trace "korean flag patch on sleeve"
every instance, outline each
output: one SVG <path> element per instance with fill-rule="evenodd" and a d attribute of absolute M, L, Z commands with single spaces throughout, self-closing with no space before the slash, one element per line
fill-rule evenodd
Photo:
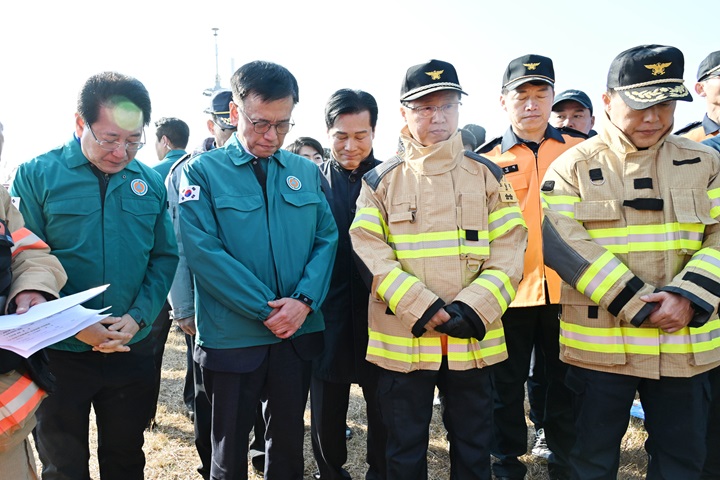
<path fill-rule="evenodd" d="M 200 192 L 201 190 L 199 186 L 195 185 L 191 185 L 184 187 L 179 191 L 179 204 L 189 201 L 194 201 L 199 200 L 200 196 Z"/>

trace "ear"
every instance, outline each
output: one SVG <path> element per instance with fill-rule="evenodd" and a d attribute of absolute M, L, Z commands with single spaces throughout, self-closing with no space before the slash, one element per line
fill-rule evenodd
<path fill-rule="evenodd" d="M 233 101 L 232 100 L 229 104 L 230 118 L 232 124 L 237 126 L 239 121 L 239 108 L 237 104 Z"/>
<path fill-rule="evenodd" d="M 403 119 L 406 124 L 408 123 L 407 118 L 407 109 L 403 106 L 401 104 L 400 109 L 401 115 Z"/>
<path fill-rule="evenodd" d="M 503 95 L 501 94 L 499 98 L 500 104 L 502 109 L 507 112 L 506 102 L 505 99 L 505 95 Z"/>
<path fill-rule="evenodd" d="M 85 123 L 84 119 L 81 117 L 79 113 L 75 113 L 75 121 L 76 135 L 80 138 L 81 138 L 84 131 Z"/>
<path fill-rule="evenodd" d="M 602 95 L 602 99 L 605 111 L 608 112 L 610 111 L 611 97 L 606 91 Z"/>
<path fill-rule="evenodd" d="M 593 128 L 595 123 L 595 116 L 593 116 L 595 115 L 591 116 L 591 128 Z"/>
<path fill-rule="evenodd" d="M 215 125 L 212 119 L 208 119 L 206 124 L 209 132 L 210 133 L 214 135 L 214 127 Z"/>
<path fill-rule="evenodd" d="M 706 93 L 704 90 L 704 84 L 701 82 L 697 82 L 695 85 L 695 92 L 701 97 L 706 97 Z"/>

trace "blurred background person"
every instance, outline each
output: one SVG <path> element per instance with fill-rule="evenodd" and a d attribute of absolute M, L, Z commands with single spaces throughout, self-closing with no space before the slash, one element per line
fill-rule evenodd
<path fill-rule="evenodd" d="M 325 159 L 324 153 L 325 151 L 320 142 L 313 138 L 309 137 L 298 137 L 295 141 L 288 145 L 287 150 L 293 153 L 300 155 L 309 159 L 318 165 L 322 164 Z"/>

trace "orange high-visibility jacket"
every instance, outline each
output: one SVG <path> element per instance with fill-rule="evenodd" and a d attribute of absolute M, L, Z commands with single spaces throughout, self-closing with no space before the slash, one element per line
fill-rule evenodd
<path fill-rule="evenodd" d="M 554 271 L 544 265 L 542 250 L 541 225 L 542 219 L 542 209 L 540 199 L 540 182 L 551 163 L 563 152 L 585 140 L 586 136 L 573 130 L 560 130 L 548 125 L 544 139 L 540 144 L 537 154 L 518 138 L 510 127 L 503 136 L 489 142 L 478 149 L 478 153 L 494 161 L 503 169 L 506 178 L 512 185 L 528 229 L 528 245 L 525 253 L 523 278 L 518 288 L 517 294 L 510 307 L 523 307 L 544 305 L 548 303 L 557 304 L 560 298 L 560 279 Z M 548 302 L 545 287 L 546 281 L 550 298 Z"/>

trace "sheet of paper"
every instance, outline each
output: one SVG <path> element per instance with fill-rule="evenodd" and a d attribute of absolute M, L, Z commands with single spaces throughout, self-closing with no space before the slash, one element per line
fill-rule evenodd
<path fill-rule="evenodd" d="M 72 295 L 34 306 L 25 314 L 0 316 L 0 348 L 14 352 L 26 358 L 41 349 L 74 335 L 84 328 L 109 316 L 103 313 L 110 308 L 109 306 L 99 310 L 87 309 L 80 304 L 92 298 L 106 290 L 109 285 L 103 285 Z"/>
<path fill-rule="evenodd" d="M 12 351 L 26 358 L 42 348 L 74 335 L 84 328 L 106 318 L 110 314 L 101 314 L 102 310 L 91 310 L 77 305 L 52 316 L 15 329 L 0 331 L 0 348 Z"/>
<path fill-rule="evenodd" d="M 87 301 L 105 291 L 110 284 L 96 287 L 71 295 L 37 305 L 29 309 L 26 313 L 5 315 L 0 317 L 0 330 L 14 329 L 23 325 L 26 325 L 51 316 Z"/>

